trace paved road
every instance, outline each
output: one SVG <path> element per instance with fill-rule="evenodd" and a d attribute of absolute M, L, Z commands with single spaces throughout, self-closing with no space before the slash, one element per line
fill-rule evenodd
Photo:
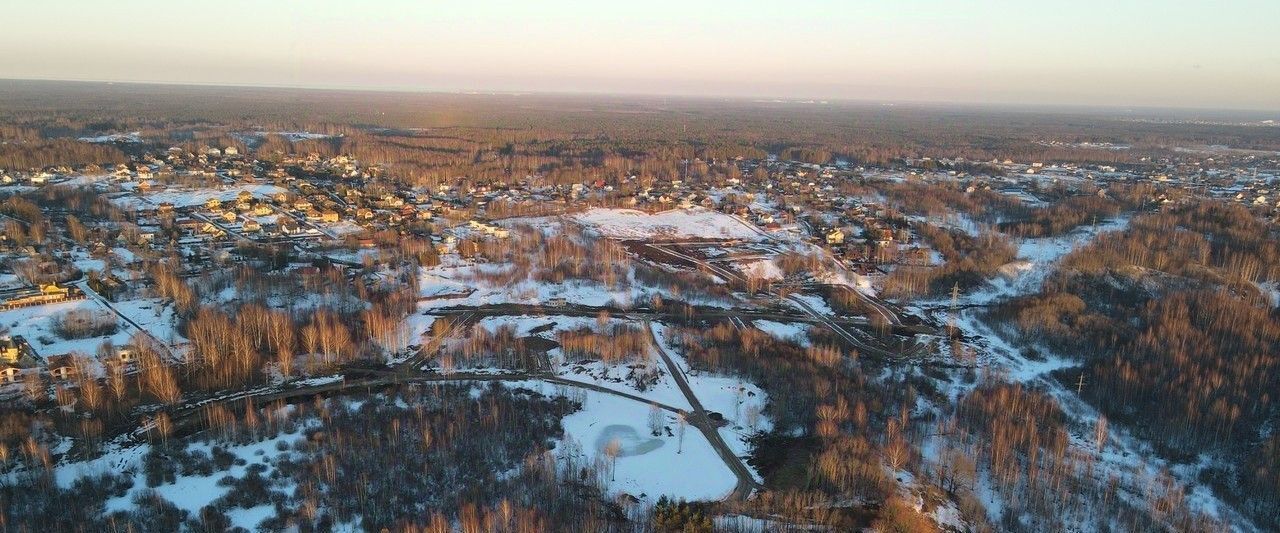
<path fill-rule="evenodd" d="M 633 309 L 625 310 L 616 308 L 575 305 L 554 306 L 525 304 L 501 303 L 476 306 L 448 307 L 438 307 L 425 310 L 424 314 L 441 316 L 448 315 L 513 316 L 564 316 L 597 317 L 602 310 L 607 312 L 613 317 L 642 320 L 647 319 L 661 320 L 667 318 L 682 316 L 678 310 L 667 312 L 660 312 L 644 309 Z M 785 322 L 799 322 L 820 323 L 824 321 L 801 311 L 793 314 L 786 313 L 786 308 L 777 311 L 759 310 L 744 310 L 707 307 L 696 307 L 695 316 L 734 319 L 758 319 Z M 835 317 L 830 317 L 826 319 L 852 327 L 869 327 L 869 323 L 864 320 Z"/>
<path fill-rule="evenodd" d="M 674 362 L 654 332 L 651 323 L 646 321 L 645 326 L 653 346 L 668 367 L 668 371 L 686 398 L 693 411 L 686 416 L 689 423 L 701 431 L 713 448 L 737 478 L 737 484 L 727 499 L 744 500 L 750 496 L 754 490 L 762 488 L 742 461 L 725 442 L 700 401 L 689 385 L 683 371 Z"/>
<path fill-rule="evenodd" d="M 419 372 L 408 376 L 403 369 L 355 369 L 350 371 L 351 376 L 365 374 L 366 378 L 343 375 L 339 380 L 297 387 L 281 388 L 272 387 L 247 390 L 224 396 L 203 399 L 168 410 L 172 432 L 177 433 L 194 430 L 205 422 L 205 410 L 211 406 L 239 404 L 251 400 L 260 406 L 275 401 L 337 394 L 350 390 L 379 388 L 409 383 L 452 382 L 538 381 L 611 395 L 646 404 L 681 415 L 704 434 L 718 454 L 739 480 L 727 499 L 741 500 L 749 497 L 753 490 L 760 487 L 742 462 L 724 442 L 678 369 L 654 339 L 655 344 L 693 408 L 693 412 L 647 398 L 595 384 L 567 379 L 545 373 L 478 374 L 465 372 L 441 374 Z M 133 432 L 134 438 L 143 439 L 155 426 L 154 421 L 140 424 Z"/>
<path fill-rule="evenodd" d="M 702 267 L 727 280 L 735 280 L 746 285 L 747 279 L 739 273 L 731 269 L 717 266 L 710 261 L 699 258 L 673 250 L 667 245 L 654 244 L 649 247 L 672 256 Z M 875 313 L 888 323 L 895 326 L 902 325 L 902 321 L 898 313 L 883 302 L 863 293 L 841 285 L 824 285 L 839 290 L 849 290 Z M 847 276 L 851 274 L 835 257 L 828 257 L 830 261 L 842 269 Z"/>
<path fill-rule="evenodd" d="M 222 396 L 201 399 L 168 409 L 168 413 L 175 430 L 189 427 L 202 421 L 204 410 L 214 405 L 238 404 L 251 399 L 260 406 L 273 401 L 325 395 L 347 390 L 369 389 L 411 383 L 446 382 L 494 382 L 537 381 L 605 393 L 654 406 L 678 414 L 688 414 L 683 409 L 636 395 L 590 383 L 576 381 L 548 374 L 529 373 L 482 374 L 463 372 L 443 374 L 437 373 L 419 373 L 415 375 L 406 375 L 403 371 L 372 369 L 354 369 L 337 380 L 286 388 L 266 387 L 242 391 Z M 143 436 L 154 428 L 153 424 L 139 426 L 134 432 L 135 436 Z"/>

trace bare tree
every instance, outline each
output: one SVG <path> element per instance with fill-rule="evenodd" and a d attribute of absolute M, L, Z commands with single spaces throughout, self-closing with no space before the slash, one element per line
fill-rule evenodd
<path fill-rule="evenodd" d="M 677 454 L 682 453 L 683 441 L 686 428 L 688 423 L 686 415 L 683 411 L 677 414 L 678 424 L 678 428 L 677 432 L 678 436 L 678 449 Z"/>

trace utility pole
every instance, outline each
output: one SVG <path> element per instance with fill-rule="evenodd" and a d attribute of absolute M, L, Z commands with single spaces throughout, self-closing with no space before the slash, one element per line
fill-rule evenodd
<path fill-rule="evenodd" d="M 1084 376 L 1083 372 L 1079 375 L 1076 387 L 1077 391 L 1077 395 L 1081 394 L 1085 383 Z"/>
<path fill-rule="evenodd" d="M 959 292 L 958 282 L 953 285 L 951 297 L 951 303 L 947 326 L 948 330 L 948 336 L 951 337 L 955 336 L 958 306 Z"/>

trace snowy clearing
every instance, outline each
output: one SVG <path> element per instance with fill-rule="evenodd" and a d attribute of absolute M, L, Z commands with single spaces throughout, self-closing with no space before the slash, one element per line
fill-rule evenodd
<path fill-rule="evenodd" d="M 649 214 L 638 210 L 597 208 L 570 216 L 573 220 L 607 237 L 625 239 L 687 238 L 765 240 L 765 236 L 739 219 L 726 214 L 699 207 L 679 209 Z"/>

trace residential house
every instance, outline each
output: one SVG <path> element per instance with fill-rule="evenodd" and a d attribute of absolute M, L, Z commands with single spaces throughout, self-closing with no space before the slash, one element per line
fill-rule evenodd
<path fill-rule="evenodd" d="M 56 380 L 65 381 L 70 379 L 75 373 L 75 368 L 71 356 L 66 354 L 62 355 L 51 356 L 47 358 L 47 366 L 49 374 Z"/>
<path fill-rule="evenodd" d="M 0 363 L 9 364 L 15 364 L 29 354 L 30 348 L 21 336 L 10 337 L 6 336 L 0 338 Z"/>
<path fill-rule="evenodd" d="M 22 375 L 21 370 L 16 367 L 11 366 L 0 368 L 0 383 L 16 383 L 22 380 Z"/>
<path fill-rule="evenodd" d="M 225 236 L 226 232 L 217 226 L 211 223 L 205 223 L 200 228 L 200 232 L 205 235 L 215 239 L 221 238 Z"/>

